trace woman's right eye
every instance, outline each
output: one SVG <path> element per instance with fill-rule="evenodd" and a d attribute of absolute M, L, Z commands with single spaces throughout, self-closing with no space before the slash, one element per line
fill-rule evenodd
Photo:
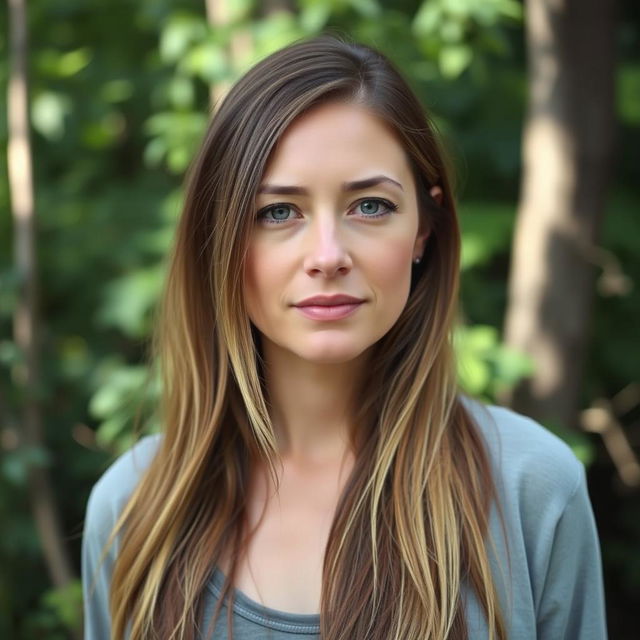
<path fill-rule="evenodd" d="M 274 204 L 260 210 L 257 215 L 257 219 L 269 223 L 278 223 L 285 222 L 291 219 L 295 213 L 291 205 L 283 204 Z"/>

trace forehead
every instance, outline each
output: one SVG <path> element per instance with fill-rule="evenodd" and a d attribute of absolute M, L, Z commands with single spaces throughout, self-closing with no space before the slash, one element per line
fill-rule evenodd
<path fill-rule="evenodd" d="M 405 180 L 411 174 L 405 152 L 396 135 L 386 123 L 361 105 L 336 102 L 315 107 L 297 118 L 280 139 L 267 165 L 264 178 L 274 178 L 283 173 L 293 176 L 300 174 L 315 174 L 321 170 L 338 173 L 344 178 L 344 172 L 389 172 Z"/>

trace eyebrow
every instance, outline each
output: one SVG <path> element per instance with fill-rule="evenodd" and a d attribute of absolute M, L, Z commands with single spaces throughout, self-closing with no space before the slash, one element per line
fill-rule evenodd
<path fill-rule="evenodd" d="M 384 175 L 378 175 L 366 179 L 342 183 L 342 190 L 346 192 L 361 190 L 384 183 L 390 183 L 403 190 L 402 184 Z M 258 194 L 300 195 L 308 195 L 309 191 L 305 187 L 262 184 L 258 190 Z"/>

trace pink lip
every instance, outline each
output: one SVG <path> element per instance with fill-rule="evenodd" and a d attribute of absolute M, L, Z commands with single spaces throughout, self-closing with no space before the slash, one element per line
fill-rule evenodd
<path fill-rule="evenodd" d="M 343 294 L 338 294 L 336 295 L 328 296 L 324 295 L 314 296 L 306 299 L 294 305 L 296 307 L 319 306 L 328 306 L 345 305 L 358 304 L 363 302 L 364 300 Z"/>
<path fill-rule="evenodd" d="M 345 318 L 349 316 L 357 310 L 363 303 L 359 303 L 332 305 L 318 305 L 296 306 L 300 313 L 309 319 L 321 321 L 337 320 Z"/>

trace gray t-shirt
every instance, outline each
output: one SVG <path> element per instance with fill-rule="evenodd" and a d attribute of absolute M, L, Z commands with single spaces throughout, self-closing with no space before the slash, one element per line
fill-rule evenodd
<path fill-rule="evenodd" d="M 503 408 L 483 406 L 475 402 L 464 400 L 479 425 L 487 444 L 505 524 L 506 540 L 496 509 L 490 515 L 490 532 L 494 546 L 488 545 L 493 574 L 510 640 L 604 640 L 606 636 L 601 561 L 596 528 L 587 492 L 583 467 L 564 443 L 534 421 Z M 119 549 L 116 543 L 103 563 L 99 564 L 103 548 L 117 517 L 156 452 L 160 436 L 151 436 L 143 439 L 114 463 L 97 482 L 90 496 L 85 524 L 82 558 L 86 640 L 110 640 L 108 594 L 112 566 Z M 265 607 L 236 590 L 233 608 L 234 637 L 238 640 L 308 640 L 319 637 L 319 616 L 286 613 Z M 473 593 L 468 589 L 466 615 L 469 637 L 474 640 L 485 640 L 488 636 L 486 623 Z M 207 585 L 201 629 L 206 630 L 218 598 L 224 575 L 212 566 L 212 575 Z M 227 636 L 227 608 L 223 606 L 214 634 L 214 640 L 224 640 Z M 95 588 L 90 588 L 95 575 Z"/>

